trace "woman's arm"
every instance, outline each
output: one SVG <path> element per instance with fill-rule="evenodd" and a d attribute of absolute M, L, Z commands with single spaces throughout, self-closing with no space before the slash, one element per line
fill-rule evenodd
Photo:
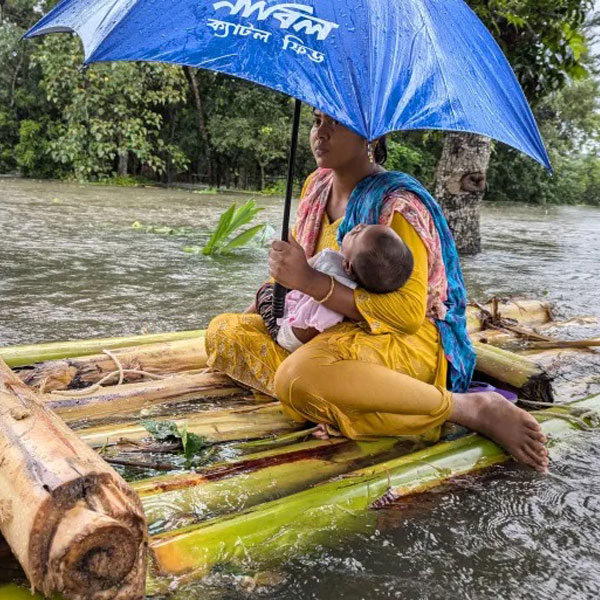
<path fill-rule="evenodd" d="M 331 277 L 315 269 L 308 263 L 303 249 L 294 238 L 290 237 L 289 242 L 277 241 L 273 242 L 269 257 L 269 268 L 271 276 L 284 287 L 300 291 L 318 300 L 322 299 L 328 294 L 331 283 Z M 363 318 L 355 305 L 353 290 L 335 281 L 333 293 L 324 305 L 329 308 L 351 319 L 359 320 Z"/>
<path fill-rule="evenodd" d="M 388 294 L 374 294 L 360 288 L 353 290 L 336 281 L 333 293 L 324 305 L 354 321 L 366 321 L 372 333 L 394 332 L 413 333 L 419 329 L 425 318 L 427 302 L 428 261 L 426 248 L 414 228 L 399 214 L 395 214 L 391 226 L 404 240 L 413 253 L 414 267 L 411 277 L 401 289 Z M 324 298 L 329 292 L 331 281 L 330 277 L 314 269 L 308 264 L 303 250 L 295 240 L 291 239 L 290 243 L 274 241 L 269 259 L 271 275 L 284 286 L 304 292 L 317 300 Z"/>
<path fill-rule="evenodd" d="M 333 292 L 327 301 L 322 304 L 326 307 L 337 312 L 354 321 L 359 321 L 363 319 L 361 312 L 357 308 L 354 295 L 354 290 L 336 281 L 335 280 Z M 301 291 L 317 300 L 324 298 L 329 292 L 331 285 L 331 280 L 330 276 L 313 269 L 314 273 L 310 275 Z"/>

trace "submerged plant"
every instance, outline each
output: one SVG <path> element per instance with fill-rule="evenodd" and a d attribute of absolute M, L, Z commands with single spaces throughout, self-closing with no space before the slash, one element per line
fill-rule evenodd
<path fill-rule="evenodd" d="M 136 221 L 130 226 L 135 230 L 147 233 L 166 235 L 187 236 L 194 233 L 194 230 L 188 227 L 172 227 L 164 225 L 145 225 L 138 221 Z"/>
<path fill-rule="evenodd" d="M 179 440 L 186 460 L 186 467 L 190 467 L 196 457 L 202 454 L 210 444 L 204 437 L 188 432 L 186 422 L 180 428 L 174 421 L 165 421 L 147 420 L 140 423 L 151 435 L 154 440 L 161 442 Z"/>
<path fill-rule="evenodd" d="M 217 188 L 213 187 L 210 187 L 206 188 L 194 190 L 193 189 L 192 193 L 197 194 L 204 195 L 202 194 L 210 195 L 214 195 L 218 194 L 220 190 Z"/>
<path fill-rule="evenodd" d="M 183 251 L 196 254 L 200 253 L 207 255 L 219 254 L 224 255 L 229 254 L 233 249 L 241 247 L 245 245 L 249 242 L 259 233 L 264 230 L 266 224 L 259 224 L 243 231 L 228 241 L 228 238 L 237 230 L 247 224 L 263 209 L 256 206 L 254 199 L 250 199 L 242 206 L 238 208 L 235 203 L 226 210 L 221 216 L 216 229 L 212 234 L 207 244 L 203 248 L 195 247 L 185 247 Z"/>

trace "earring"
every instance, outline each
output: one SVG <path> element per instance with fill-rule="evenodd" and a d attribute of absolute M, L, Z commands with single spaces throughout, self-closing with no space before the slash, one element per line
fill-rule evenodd
<path fill-rule="evenodd" d="M 368 142 L 367 147 L 367 152 L 369 160 L 369 161 L 372 165 L 374 162 L 374 145 L 372 142 Z"/>

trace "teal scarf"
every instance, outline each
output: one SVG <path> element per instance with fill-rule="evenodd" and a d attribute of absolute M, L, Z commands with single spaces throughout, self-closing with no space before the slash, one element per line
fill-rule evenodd
<path fill-rule="evenodd" d="M 345 235 L 359 223 L 378 224 L 384 198 L 396 190 L 406 190 L 416 194 L 431 214 L 441 242 L 442 255 L 448 283 L 447 299 L 445 303 L 447 312 L 444 320 L 436 319 L 436 325 L 439 330 L 444 351 L 449 364 L 448 381 L 448 389 L 457 392 L 467 392 L 474 370 L 476 355 L 467 333 L 466 320 L 466 290 L 455 243 L 439 204 L 417 180 L 406 174 L 397 172 L 387 172 L 367 177 L 357 184 L 350 197 L 344 218 L 338 229 L 338 242 L 340 246 Z"/>

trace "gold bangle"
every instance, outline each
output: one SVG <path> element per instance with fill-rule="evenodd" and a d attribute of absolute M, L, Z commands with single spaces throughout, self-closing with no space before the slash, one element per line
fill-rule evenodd
<path fill-rule="evenodd" d="M 320 300 L 315 299 L 318 303 L 322 304 L 328 300 L 331 296 L 334 290 L 335 282 L 335 280 L 333 276 L 329 275 L 331 282 L 330 281 L 330 286 L 328 292 L 325 297 Z"/>

